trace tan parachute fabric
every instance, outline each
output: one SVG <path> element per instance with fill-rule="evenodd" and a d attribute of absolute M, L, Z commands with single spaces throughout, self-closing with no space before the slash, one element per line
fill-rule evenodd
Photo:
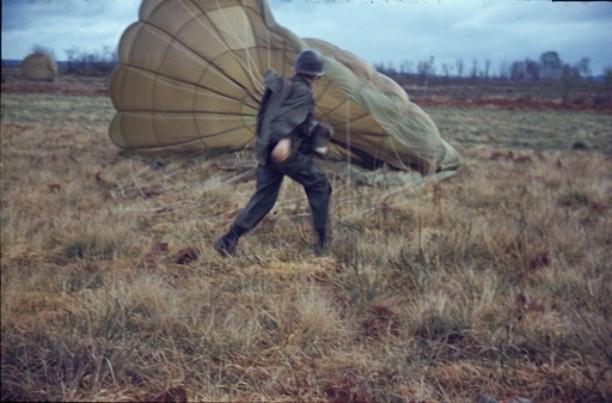
<path fill-rule="evenodd" d="M 315 39 L 301 39 L 286 28 L 276 23 L 266 0 L 143 0 L 137 22 L 128 27 L 122 36 L 119 48 L 119 64 L 111 79 L 110 94 L 117 113 L 110 126 L 110 139 L 119 146 L 137 151 L 179 151 L 217 153 L 239 150 L 252 146 L 259 99 L 263 91 L 262 75 L 270 67 L 282 74 L 289 75 L 297 53 L 306 48 L 316 48 L 325 55 L 325 76 L 314 85 L 317 103 L 317 118 L 331 123 L 335 129 L 333 155 L 348 159 L 362 167 L 375 168 L 384 163 L 404 171 L 414 167 L 425 174 L 439 170 L 455 170 L 459 164 L 459 157 L 455 150 L 442 139 L 434 123 L 424 111 L 410 101 L 399 85 L 376 71 L 361 59 L 326 42 Z"/>
<path fill-rule="evenodd" d="M 26 57 L 21 64 L 20 68 L 22 77 L 33 80 L 53 81 L 56 77 L 58 73 L 58 68 L 57 64 L 53 58 L 45 53 L 37 52 Z"/>

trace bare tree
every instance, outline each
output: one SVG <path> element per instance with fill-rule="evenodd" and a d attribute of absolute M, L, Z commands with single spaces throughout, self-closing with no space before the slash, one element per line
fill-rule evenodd
<path fill-rule="evenodd" d="M 96 76 L 103 76 L 110 73 L 118 62 L 117 55 L 109 46 L 103 46 L 101 50 L 96 52 L 86 52 L 74 47 L 65 50 L 68 60 L 67 73 Z"/>
<path fill-rule="evenodd" d="M 463 59 L 457 59 L 456 61 L 457 73 L 459 77 L 463 77 L 464 65 Z"/>
<path fill-rule="evenodd" d="M 544 53 L 540 57 L 540 62 L 542 70 L 542 77 L 546 79 L 553 79 L 553 80 L 561 78 L 563 65 L 562 61 L 557 52 L 553 51 L 549 51 Z"/>
<path fill-rule="evenodd" d="M 612 66 L 608 66 L 603 69 L 603 73 L 605 81 L 608 85 L 612 84 Z"/>
<path fill-rule="evenodd" d="M 580 80 L 580 72 L 578 67 L 567 64 L 563 64 L 561 71 L 561 81 L 563 90 L 563 94 L 562 99 L 564 103 L 569 101 L 571 93 L 576 89 Z"/>
<path fill-rule="evenodd" d="M 513 80 L 524 80 L 526 77 L 526 73 L 525 62 L 523 61 L 514 61 L 510 66 L 510 79 Z"/>
<path fill-rule="evenodd" d="M 508 63 L 509 62 L 504 61 L 500 64 L 499 73 L 499 77 L 502 79 L 508 79 L 510 76 L 510 69 Z"/>
<path fill-rule="evenodd" d="M 489 77 L 491 65 L 491 62 L 488 58 L 485 62 L 485 66 L 483 72 L 483 77 L 486 79 L 490 78 Z"/>
<path fill-rule="evenodd" d="M 400 65 L 400 73 L 409 75 L 413 73 L 413 62 L 405 60 L 403 60 Z"/>
<path fill-rule="evenodd" d="M 525 74 L 526 78 L 534 81 L 538 81 L 540 78 L 540 73 L 541 69 L 539 64 L 535 61 L 528 59 L 526 59 L 524 63 L 525 69 Z"/>
<path fill-rule="evenodd" d="M 475 59 L 473 59 L 472 65 L 472 69 L 470 75 L 472 79 L 474 79 L 478 77 L 478 61 Z"/>
<path fill-rule="evenodd" d="M 419 61 L 417 68 L 418 73 L 423 80 L 426 88 L 428 86 L 429 78 L 435 74 L 435 69 L 434 64 L 435 60 L 434 56 L 430 56 L 430 59 L 426 61 Z"/>
<path fill-rule="evenodd" d="M 32 48 L 31 54 L 32 53 L 39 53 L 44 54 L 50 57 L 54 60 L 56 59 L 55 56 L 53 49 L 50 48 L 39 44 L 35 44 Z"/>
<path fill-rule="evenodd" d="M 576 66 L 581 76 L 581 77 L 585 78 L 591 75 L 590 60 L 589 58 L 583 57 L 580 61 Z"/>
<path fill-rule="evenodd" d="M 444 73 L 445 78 L 449 79 L 448 78 L 451 73 L 452 74 L 453 67 L 447 63 L 443 63 L 442 66 L 442 70 Z"/>

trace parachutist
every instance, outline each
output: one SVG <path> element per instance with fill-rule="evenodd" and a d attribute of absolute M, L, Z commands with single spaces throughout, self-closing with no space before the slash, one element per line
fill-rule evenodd
<path fill-rule="evenodd" d="M 300 183 L 304 188 L 308 199 L 317 236 L 316 252 L 321 253 L 328 249 L 327 227 L 329 204 L 332 188 L 323 170 L 314 163 L 313 154 L 323 148 L 332 133 L 330 127 L 316 121 L 314 117 L 315 104 L 311 86 L 317 78 L 323 75 L 323 59 L 320 53 L 307 48 L 299 54 L 293 67 L 295 74 L 290 78 L 281 77 L 273 71 L 269 71 L 263 76 L 266 87 L 257 117 L 255 153 L 259 162 L 256 180 L 256 191 L 226 234 L 217 240 L 213 247 L 224 256 L 235 254 L 236 245 L 241 236 L 255 227 L 267 214 L 275 204 L 285 175 Z"/>

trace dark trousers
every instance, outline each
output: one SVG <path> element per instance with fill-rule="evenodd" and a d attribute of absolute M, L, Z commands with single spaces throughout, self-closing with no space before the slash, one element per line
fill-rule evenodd
<path fill-rule="evenodd" d="M 329 205 L 332 188 L 323 170 L 314 164 L 312 156 L 296 151 L 284 165 L 266 165 L 260 164 L 257 169 L 256 184 L 256 191 L 234 222 L 234 228 L 241 234 L 254 228 L 274 206 L 285 174 L 299 183 L 304 187 L 312 214 L 314 229 L 319 232 L 325 231 L 327 226 Z"/>

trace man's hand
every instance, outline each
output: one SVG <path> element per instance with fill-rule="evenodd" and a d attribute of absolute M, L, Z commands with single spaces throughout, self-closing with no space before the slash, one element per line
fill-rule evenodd
<path fill-rule="evenodd" d="M 286 138 L 281 140 L 276 144 L 271 153 L 272 160 L 277 164 L 281 164 L 285 162 L 289 157 L 291 153 L 291 143 L 290 139 Z"/>
<path fill-rule="evenodd" d="M 317 122 L 311 134 L 313 138 L 312 137 L 312 150 L 320 156 L 323 157 L 328 153 L 329 140 L 334 133 L 333 127 L 326 123 Z"/>
<path fill-rule="evenodd" d="M 324 157 L 326 156 L 328 151 L 328 147 L 324 146 L 326 147 L 318 147 L 314 148 L 314 150 L 319 156 Z"/>
<path fill-rule="evenodd" d="M 327 134 L 326 138 L 329 139 L 334 135 L 334 128 L 329 124 L 325 122 L 320 122 L 322 123 L 318 123 L 323 127 L 324 127 L 327 132 Z"/>

